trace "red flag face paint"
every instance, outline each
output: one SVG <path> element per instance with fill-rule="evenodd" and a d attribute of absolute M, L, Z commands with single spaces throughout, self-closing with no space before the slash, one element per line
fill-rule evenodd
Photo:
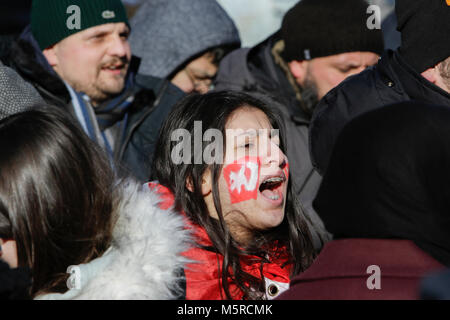
<path fill-rule="evenodd" d="M 258 196 L 258 191 L 260 175 L 260 161 L 259 157 L 244 157 L 224 167 L 223 172 L 224 177 L 227 184 L 231 202 L 233 204 L 254 199 L 256 200 Z"/>
<path fill-rule="evenodd" d="M 286 178 L 287 179 L 289 179 L 289 162 L 286 160 L 285 166 L 283 167 L 283 171 Z"/>

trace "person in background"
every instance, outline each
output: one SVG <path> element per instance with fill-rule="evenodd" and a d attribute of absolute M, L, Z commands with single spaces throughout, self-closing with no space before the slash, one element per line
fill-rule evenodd
<path fill-rule="evenodd" d="M 78 120 L 80 127 L 105 150 L 116 171 L 124 175 L 131 174 L 142 181 L 148 181 L 150 161 L 159 128 L 162 122 L 175 102 L 183 96 L 183 92 L 163 79 L 136 76 L 140 60 L 132 56 L 128 40 L 130 29 L 125 10 L 120 0 L 80 0 L 75 3 L 70 0 L 33 0 L 31 14 L 31 27 L 26 28 L 13 46 L 7 64 L 15 69 L 21 77 L 34 86 L 47 103 L 61 108 Z"/>
<path fill-rule="evenodd" d="M 414 100 L 426 103 L 450 106 L 450 42 L 448 38 L 450 31 L 450 7 L 445 1 L 437 0 L 419 0 L 415 1 L 401 0 L 396 0 L 395 10 L 398 23 L 397 29 L 401 34 L 401 45 L 396 51 L 387 50 L 383 55 L 377 65 L 344 82 L 329 93 L 319 104 L 315 110 L 310 127 L 311 155 L 312 161 L 316 169 L 322 173 L 326 171 L 334 144 L 342 128 L 352 119 L 364 113 L 386 105 L 404 101 Z"/>
<path fill-rule="evenodd" d="M 1 257 L 12 268 L 27 268 L 31 270 L 32 284 L 28 293 L 35 299 L 176 299 L 182 294 L 182 271 L 186 260 L 180 253 L 188 248 L 188 236 L 183 227 L 183 220 L 174 213 L 160 210 L 157 206 L 159 198 L 132 180 L 116 180 L 106 156 L 63 111 L 55 107 L 41 106 L 25 112 L 15 114 L 0 121 L 0 226 Z"/>
<path fill-rule="evenodd" d="M 313 246 L 304 216 L 292 191 L 288 160 L 284 153 L 284 133 L 280 128 L 279 119 L 264 101 L 242 93 L 224 91 L 190 95 L 176 106 L 163 126 L 153 164 L 154 181 L 148 187 L 160 193 L 164 209 L 172 207 L 182 215 L 194 236 L 195 246 L 184 253 L 186 257 L 196 262 L 187 265 L 185 269 L 186 281 L 186 299 L 202 300 L 217 299 L 273 299 L 288 287 L 290 277 L 305 270 L 312 261 L 314 254 Z M 204 134 L 210 137 L 202 142 L 194 140 Z M 173 137 L 181 133 L 186 140 L 180 142 Z M 213 131 L 214 137 L 209 136 Z M 210 155 L 213 159 L 207 160 Z"/>
<path fill-rule="evenodd" d="M 254 47 L 237 50 L 225 57 L 221 64 L 215 83 L 216 90 L 228 89 L 267 94 L 273 98 L 272 106 L 280 111 L 283 117 L 283 123 L 286 128 L 287 146 L 286 152 L 290 160 L 295 193 L 299 196 L 312 226 L 315 247 L 319 249 L 330 236 L 312 207 L 312 202 L 322 179 L 312 166 L 309 151 L 309 136 L 308 131 L 312 112 L 321 98 L 330 90 L 349 76 L 359 73 L 367 67 L 376 64 L 383 49 L 383 39 L 381 30 L 367 28 L 367 20 L 369 16 L 366 12 L 369 5 L 363 0 L 340 1 L 330 0 L 301 0 L 285 14 L 280 30 L 266 40 Z"/>
<path fill-rule="evenodd" d="M 130 37 L 131 48 L 136 55 L 142 58 L 140 73 L 162 78 L 168 78 L 175 85 L 187 93 L 194 92 L 207 93 L 218 70 L 218 64 L 225 55 L 232 50 L 240 47 L 241 42 L 238 31 L 234 23 L 222 7 L 214 0 L 152 0 L 143 3 L 131 21 L 131 25 L 133 32 Z"/>
<path fill-rule="evenodd" d="M 327 170 L 313 205 L 322 218 L 326 227 L 334 236 L 334 240 L 328 243 L 308 270 L 292 280 L 290 290 L 279 299 L 388 299 L 403 300 L 420 298 L 420 286 L 423 277 L 450 266 L 450 178 L 450 108 L 414 102 L 404 102 L 374 110 L 357 117 L 345 126 L 337 141 Z"/>

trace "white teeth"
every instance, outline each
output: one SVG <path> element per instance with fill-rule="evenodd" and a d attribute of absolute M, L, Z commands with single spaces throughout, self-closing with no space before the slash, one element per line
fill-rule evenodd
<path fill-rule="evenodd" d="M 276 195 L 268 197 L 272 200 L 278 200 L 279 199 L 279 195 Z"/>
<path fill-rule="evenodd" d="M 283 180 L 282 178 L 278 177 L 273 177 L 271 178 L 270 178 L 264 181 L 264 183 L 280 182 L 284 181 Z"/>

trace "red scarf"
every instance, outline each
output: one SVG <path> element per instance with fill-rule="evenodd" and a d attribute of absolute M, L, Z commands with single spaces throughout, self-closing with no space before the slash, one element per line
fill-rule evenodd
<path fill-rule="evenodd" d="M 194 247 L 183 253 L 184 256 L 195 262 L 187 265 L 185 269 L 186 281 L 186 300 L 217 300 L 226 299 L 226 295 L 221 285 L 221 275 L 219 271 L 222 267 L 223 260 L 223 256 L 221 255 L 199 247 Z M 288 288 L 291 268 L 290 264 L 285 265 L 288 259 L 288 255 L 285 248 L 281 248 L 282 254 L 270 259 L 270 261 L 263 264 L 262 273 L 266 283 L 266 295 L 268 299 L 273 298 Z M 160 195 L 162 201 L 159 206 L 162 210 L 167 210 L 173 207 L 174 203 L 174 197 L 170 190 L 164 186 L 151 182 L 146 185 L 152 190 Z M 196 244 L 203 246 L 212 246 L 212 243 L 204 228 L 193 222 L 183 213 L 182 213 L 186 220 L 186 226 L 192 231 Z M 248 256 L 241 261 L 242 270 L 247 273 L 257 278 L 261 278 L 261 258 Z M 235 301 L 243 298 L 244 293 L 230 278 L 228 279 L 229 291 Z"/>

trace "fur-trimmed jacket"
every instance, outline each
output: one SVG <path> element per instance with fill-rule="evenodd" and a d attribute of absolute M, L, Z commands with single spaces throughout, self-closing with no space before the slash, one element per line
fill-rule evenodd
<path fill-rule="evenodd" d="M 157 206 L 161 199 L 155 193 L 133 182 L 128 182 L 124 187 L 117 207 L 118 213 L 118 219 L 113 232 L 113 242 L 110 248 L 100 257 L 85 264 L 70 267 L 68 271 L 72 274 L 68 281 L 68 285 L 71 289 L 63 294 L 56 293 L 38 296 L 38 300 L 66 300 L 71 299 L 94 300 L 158 300 L 179 299 L 184 293 L 184 280 L 183 269 L 187 259 L 180 254 L 189 247 L 189 235 L 183 224 L 183 220 L 180 216 L 169 210 L 162 210 Z"/>

